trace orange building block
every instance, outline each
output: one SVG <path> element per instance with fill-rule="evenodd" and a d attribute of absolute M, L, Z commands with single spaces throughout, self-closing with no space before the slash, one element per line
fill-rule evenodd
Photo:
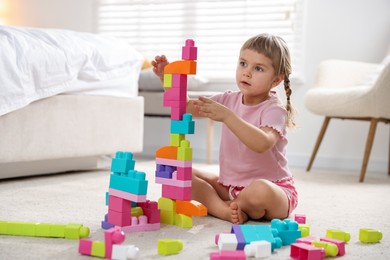
<path fill-rule="evenodd" d="M 179 60 L 181 61 L 176 61 L 172 62 L 165 66 L 164 70 L 164 74 L 187 74 L 185 75 L 192 74 L 196 74 L 196 62 L 192 60 Z"/>
<path fill-rule="evenodd" d="M 181 214 L 183 214 L 189 216 L 206 216 L 207 214 L 207 208 L 202 204 L 194 200 L 189 201 L 177 200 L 176 201 L 176 213 Z"/>
<path fill-rule="evenodd" d="M 156 152 L 156 158 L 170 159 L 177 160 L 178 151 L 178 147 L 174 146 L 166 146 L 159 148 Z"/>

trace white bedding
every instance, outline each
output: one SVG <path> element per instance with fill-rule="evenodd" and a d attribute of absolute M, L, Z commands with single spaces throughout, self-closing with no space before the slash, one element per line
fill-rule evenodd
<path fill-rule="evenodd" d="M 43 29 L 20 27 L 0 26 L 0 116 L 23 107 L 34 101 L 62 93 L 71 94 L 103 95 L 125 97 L 132 97 L 138 95 L 138 80 L 141 67 L 144 60 L 141 54 L 124 41 L 110 37 L 87 33 L 53 29 Z"/>

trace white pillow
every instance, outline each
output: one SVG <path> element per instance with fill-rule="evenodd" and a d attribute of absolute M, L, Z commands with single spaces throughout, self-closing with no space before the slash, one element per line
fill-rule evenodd
<path fill-rule="evenodd" d="M 163 88 L 161 81 L 158 76 L 156 76 L 152 69 L 153 68 L 149 68 L 142 71 L 141 71 L 139 79 L 139 90 L 141 91 L 156 92 L 160 92 L 164 91 Z M 203 77 L 200 77 L 196 75 L 190 75 L 188 76 L 187 85 L 187 90 L 194 90 L 198 89 L 202 86 L 208 84 L 209 80 Z"/>

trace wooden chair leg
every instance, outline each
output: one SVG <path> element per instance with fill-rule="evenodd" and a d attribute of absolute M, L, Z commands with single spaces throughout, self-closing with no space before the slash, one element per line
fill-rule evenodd
<path fill-rule="evenodd" d="M 329 117 L 325 117 L 323 124 L 318 137 L 313 151 L 308 165 L 306 171 L 310 171 L 311 168 L 314 161 L 316 155 L 321 143 L 326 131 L 331 118 Z"/>
<path fill-rule="evenodd" d="M 364 181 L 366 171 L 370 155 L 371 151 L 375 136 L 376 129 L 378 121 L 378 120 L 372 117 L 370 127 L 367 139 L 366 144 L 363 161 L 361 170 L 360 177 L 359 181 L 362 182 Z"/>

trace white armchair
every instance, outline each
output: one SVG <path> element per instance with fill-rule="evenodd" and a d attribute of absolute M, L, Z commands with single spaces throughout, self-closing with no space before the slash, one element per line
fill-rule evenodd
<path fill-rule="evenodd" d="M 364 182 L 365 175 L 378 122 L 390 123 L 390 55 L 380 64 L 375 64 L 351 61 L 333 60 L 324 61 L 318 66 L 317 77 L 315 87 L 309 90 L 305 95 L 304 101 L 307 109 L 316 114 L 325 116 L 323 124 L 318 137 L 306 171 L 310 171 L 316 155 L 329 123 L 332 118 L 342 119 L 363 120 L 370 121 L 370 127 L 367 139 L 359 181 Z M 389 156 L 388 174 L 390 174 L 390 158 Z"/>

